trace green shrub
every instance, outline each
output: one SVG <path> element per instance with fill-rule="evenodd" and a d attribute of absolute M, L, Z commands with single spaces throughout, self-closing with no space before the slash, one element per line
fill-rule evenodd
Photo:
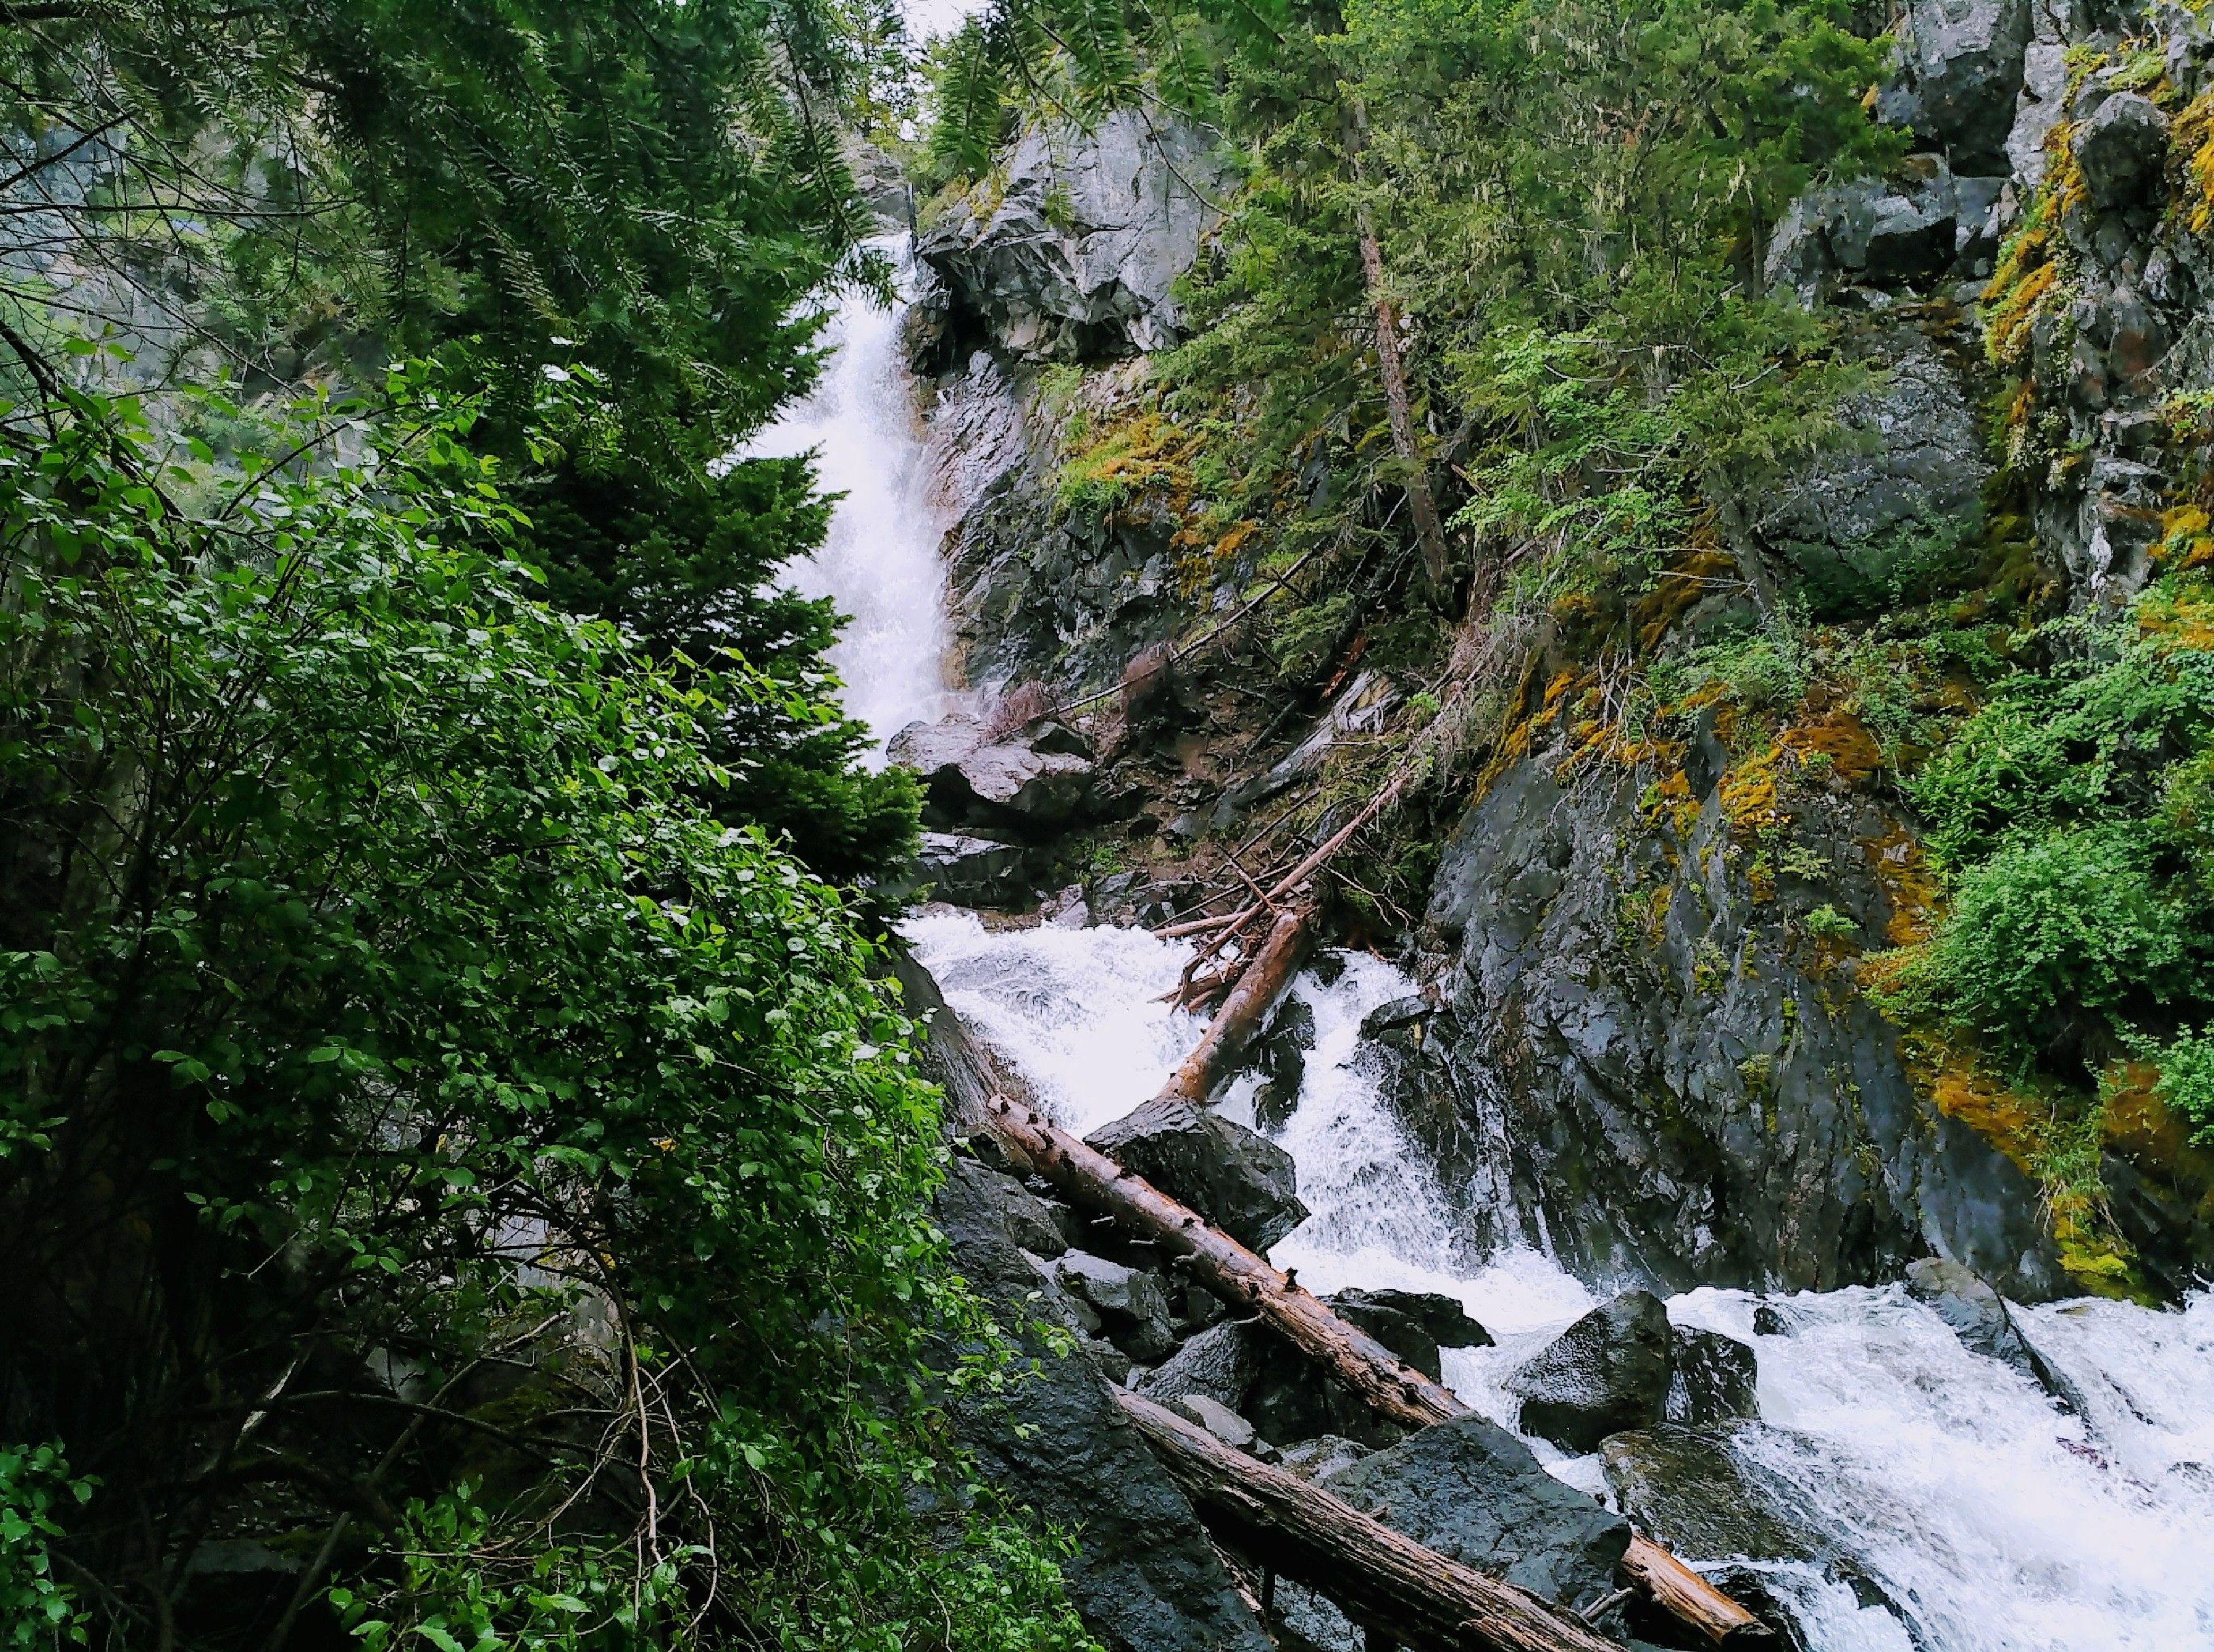
<path fill-rule="evenodd" d="M 2202 1144 L 2214 1144 L 2214 1022 L 2193 1033 L 2186 1029 L 2158 1058 L 2159 1076 L 2156 1083 L 2156 1094 L 2197 1126 L 2193 1140 Z"/>

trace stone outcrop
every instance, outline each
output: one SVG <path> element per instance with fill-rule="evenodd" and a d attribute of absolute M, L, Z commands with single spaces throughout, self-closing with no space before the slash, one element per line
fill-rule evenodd
<path fill-rule="evenodd" d="M 1548 1474 L 1520 1440 L 1478 1416 L 1424 1428 L 1398 1443 L 1317 1478 L 1326 1490 L 1431 1549 L 1557 1602 L 1586 1606 L 1612 1593 L 1614 1572 L 1631 1535 L 1627 1522 Z"/>
<path fill-rule="evenodd" d="M 1792 586 L 1814 613 L 1826 617 L 1860 614 L 1915 600 L 1933 584 L 1974 571 L 1983 555 L 1983 490 L 1991 466 L 1966 387 L 1931 340 L 1911 325 L 1873 325 L 1849 342 L 1881 376 L 1875 389 L 1849 399 L 1838 412 L 1846 439 L 1764 485 L 1758 497 L 1746 501 L 1752 528 L 1764 550 L 1787 568 Z"/>
<path fill-rule="evenodd" d="M 1837 991 L 1828 972 L 1840 966 L 1796 926 L 1800 916 L 1825 905 L 1878 936 L 1893 910 L 1893 850 L 1911 856 L 1911 844 L 1872 799 L 1777 776 L 1731 777 L 1730 800 L 1745 808 L 1748 785 L 1771 784 L 1788 849 L 1802 868 L 1758 900 L 1734 841 L 1724 793 L 1728 755 L 1693 744 L 1685 771 L 1689 798 L 1679 826 L 1648 820 L 1639 805 L 1647 781 L 1628 774 L 1564 771 L 1568 747 L 1535 751 L 1500 774 L 1445 847 L 1428 918 L 1448 1010 L 1432 1032 L 1465 1127 L 1459 1179 L 1494 1190 L 1532 1244 L 1546 1238 L 1569 1265 L 1681 1289 L 1697 1283 L 1819 1289 L 1890 1277 L 1930 1250 L 1960 1259 L 2019 1298 L 2043 1299 L 2060 1284 L 2034 1185 L 1970 1127 L 1921 1100 L 1898 1058 L 1894 1032 L 1864 999 Z"/>
<path fill-rule="evenodd" d="M 1029 126 L 986 177 L 944 205 L 918 236 L 916 252 L 945 286 L 943 333 L 953 339 L 982 342 L 1016 357 L 1086 361 L 1153 351 L 1177 342 L 1183 321 L 1171 285 L 1193 262 L 1227 185 L 1208 136 L 1188 121 L 1127 108 L 1109 113 L 1088 132 L 1052 124 Z"/>
<path fill-rule="evenodd" d="M 962 826 L 990 826 L 1040 839 L 1080 820 L 1093 805 L 1093 765 L 1089 759 L 1056 741 L 1039 738 L 1042 731 L 994 738 L 984 722 L 964 714 L 956 714 L 935 723 L 914 722 L 900 731 L 887 745 L 890 762 L 915 771 L 925 786 L 925 823 L 944 831 Z"/>
<path fill-rule="evenodd" d="M 1894 74 L 1879 92 L 1876 110 L 1884 121 L 1911 128 L 1923 144 L 1945 150 L 1960 169 L 1997 173 L 2006 169 L 2006 141 L 2014 124 L 2018 89 L 2033 30 L 2031 0 L 1911 0 L 1896 27 L 1898 56 Z"/>

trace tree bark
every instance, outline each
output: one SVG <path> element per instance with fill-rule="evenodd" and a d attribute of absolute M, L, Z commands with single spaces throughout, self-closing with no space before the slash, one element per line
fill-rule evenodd
<path fill-rule="evenodd" d="M 1375 310 L 1377 351 L 1386 403 L 1387 418 L 1396 452 L 1406 472 L 1406 486 L 1428 590 L 1434 602 L 1442 605 L 1450 595 L 1449 554 L 1428 479 L 1427 464 L 1416 443 L 1398 333 L 1398 314 L 1386 287 L 1380 247 L 1368 208 L 1363 204 L 1356 211 L 1360 247 L 1369 296 Z"/>
<path fill-rule="evenodd" d="M 1160 1406 L 1125 1389 L 1113 1394 L 1216 1536 L 1271 1571 L 1306 1583 L 1330 1597 L 1372 1634 L 1420 1652 L 1620 1652 L 1619 1647 L 1526 1593 L 1434 1552 L 1318 1487 L 1237 1451 Z"/>
<path fill-rule="evenodd" d="M 1312 913 L 1309 907 L 1281 908 L 1263 946 L 1243 971 L 1197 1045 L 1166 1082 L 1155 1100 L 1183 1100 L 1202 1104 L 1235 1064 L 1305 960 L 1312 944 Z"/>

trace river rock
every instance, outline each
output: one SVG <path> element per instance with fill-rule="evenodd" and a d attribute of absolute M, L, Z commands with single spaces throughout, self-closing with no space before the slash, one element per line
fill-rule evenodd
<path fill-rule="evenodd" d="M 955 311 L 954 333 L 986 338 L 1000 350 L 1028 358 L 1090 361 L 1163 349 L 1179 340 L 1183 320 L 1171 285 L 1191 265 L 1216 214 L 1207 202 L 1222 198 L 1225 174 L 1208 134 L 1189 120 L 1128 107 L 1110 113 L 1086 130 L 1057 122 L 1035 122 L 1026 127 L 988 180 L 958 196 L 916 239 L 916 255 L 945 283 Z"/>
<path fill-rule="evenodd" d="M 1259 1440 L 1253 1425 L 1226 1405 L 1204 1394 L 1189 1393 L 1174 1401 L 1174 1407 L 1233 1450 L 1251 1451 Z"/>
<path fill-rule="evenodd" d="M 934 899 L 968 907 L 1019 906 L 1029 899 L 1041 864 L 1037 852 L 1023 846 L 961 834 L 928 832 L 922 833 L 910 877 L 916 887 L 928 886 Z"/>
<path fill-rule="evenodd" d="M 1477 1347 L 1492 1345 L 1492 1339 L 1482 1326 L 1469 1317 L 1456 1299 L 1439 1294 L 1355 1288 L 1340 1291 L 1323 1299 L 1342 1318 L 1356 1326 L 1434 1381 L 1443 1381 L 1439 1350 L 1443 1347 Z"/>
<path fill-rule="evenodd" d="M 1789 1514 L 1734 1456 L 1729 1448 L 1733 1431 L 1664 1424 L 1611 1436 L 1599 1448 L 1602 1466 L 1616 1507 L 1681 1558 L 1706 1560 L 1735 1558 L 1769 1561 L 1810 1560 L 1824 1555 L 1829 1547 L 1818 1533 Z"/>
<path fill-rule="evenodd" d="M 990 1304 L 1040 1368 L 1002 1397 L 957 1399 L 952 1409 L 959 1435 L 983 1473 L 1018 1506 L 1077 1538 L 1077 1551 L 1061 1563 L 1071 1600 L 1092 1632 L 1112 1652 L 1271 1652 L 1271 1643 L 1244 1602 L 1187 1501 L 1128 1423 L 1092 1363 L 1081 1357 L 1058 1358 L 1024 1326 L 1040 1314 L 1035 1293 L 1059 1294 L 1009 1238 L 1011 1216 L 1030 1196 L 1012 1179 L 956 1156 L 939 1198 L 937 1215 L 961 1272 Z"/>
<path fill-rule="evenodd" d="M 1956 171 L 1991 174 L 2008 171 L 2007 145 L 2033 26 L 2029 0 L 1910 0 L 1895 27 L 1899 52 L 1894 74 L 1878 93 L 1877 113 L 1887 123 L 1911 127 L 1920 146 L 1942 149 Z"/>
<path fill-rule="evenodd" d="M 1031 837 L 1044 836 L 1071 823 L 1086 810 L 1092 800 L 1093 764 L 1064 747 L 1041 752 L 1017 736 L 994 741 L 979 720 L 958 713 L 933 723 L 911 722 L 886 746 L 889 761 L 915 771 L 926 788 L 926 823 L 940 828 L 972 825 L 1012 827 Z"/>
<path fill-rule="evenodd" d="M 2142 198 L 2160 176 L 2168 148 L 2168 119 L 2151 101 L 2135 92 L 2117 92 L 2107 97 L 2072 135 L 2073 152 L 2089 199 L 2100 206 L 2109 210 L 2129 205 Z"/>
<path fill-rule="evenodd" d="M 1670 1422 L 1701 1425 L 1757 1415 L 1758 1359 L 1754 1348 L 1726 1335 L 1702 1329 L 1672 1327 L 1672 1373 L 1666 1411 Z"/>
<path fill-rule="evenodd" d="M 1434 1425 L 1317 1480 L 1325 1489 L 1426 1546 L 1557 1603 L 1584 1606 L 1613 1591 L 1613 1575 L 1630 1537 L 1629 1523 L 1547 1473 L 1522 1441 L 1481 1417 L 1471 1416 Z"/>
<path fill-rule="evenodd" d="M 1167 1298 L 1159 1281 L 1151 1273 L 1081 1252 L 1069 1251 L 1056 1260 L 1055 1277 L 1069 1295 L 1094 1312 L 1111 1340 L 1136 1361 L 1150 1364 L 1163 1358 L 1175 1348 Z"/>
<path fill-rule="evenodd" d="M 1522 1399 L 1519 1428 L 1573 1452 L 1592 1452 L 1607 1435 L 1656 1423 L 1665 1416 L 1673 1366 L 1673 1338 L 1665 1306 L 1650 1292 L 1631 1289 L 1588 1313 L 1510 1376 L 1506 1387 Z"/>
<path fill-rule="evenodd" d="M 1289 1153 L 1250 1129 L 1184 1100 L 1155 1100 L 1086 1137 L 1088 1145 L 1144 1178 L 1255 1252 L 1264 1252 L 1304 1221 L 1310 1212 L 1297 1197 L 1295 1169 Z"/>
<path fill-rule="evenodd" d="M 1248 1326 L 1232 1321 L 1216 1326 L 1192 1336 L 1174 1355 L 1139 1381 L 1138 1393 L 1167 1405 L 1190 1396 L 1202 1396 L 1236 1411 L 1242 1409 L 1257 1370 Z"/>
<path fill-rule="evenodd" d="M 2082 1412 L 2083 1401 L 2072 1383 L 2035 1350 L 2020 1331 L 2003 1297 L 1985 1281 L 1959 1263 L 1938 1258 L 1924 1258 L 1909 1265 L 1904 1281 L 1910 1295 L 1932 1308 L 1968 1350 L 2009 1366 L 2040 1386 L 2066 1409 Z"/>
<path fill-rule="evenodd" d="M 1372 1448 L 1356 1441 L 1333 1435 L 1324 1435 L 1284 1448 L 1281 1454 L 1281 1465 L 1288 1472 L 1304 1479 L 1318 1480 L 1352 1466 L 1372 1454 Z"/>
<path fill-rule="evenodd" d="M 1282 1000 L 1255 1045 L 1251 1065 L 1261 1078 L 1252 1098 L 1256 1124 L 1268 1131 L 1281 1129 L 1296 1110 L 1305 1076 L 1306 1053 L 1315 1046 L 1316 1024 L 1312 1007 L 1304 997 L 1293 993 Z"/>

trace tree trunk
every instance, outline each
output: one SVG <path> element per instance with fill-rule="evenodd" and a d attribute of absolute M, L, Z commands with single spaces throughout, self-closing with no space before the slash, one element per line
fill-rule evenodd
<path fill-rule="evenodd" d="M 1203 1103 L 1237 1062 L 1306 958 L 1312 942 L 1312 915 L 1310 908 L 1281 907 L 1263 946 L 1244 970 L 1199 1043 L 1171 1076 L 1155 1100 Z"/>
<path fill-rule="evenodd" d="M 1323 1490 L 1247 1456 L 1146 1399 L 1118 1388 L 1114 1396 L 1217 1537 L 1269 1570 L 1309 1584 L 1337 1603 L 1377 1640 L 1386 1637 L 1416 1652 L 1621 1652 L 1618 1646 L 1526 1593 L 1437 1554 Z"/>
<path fill-rule="evenodd" d="M 1416 444 L 1398 332 L 1398 317 L 1385 285 L 1380 247 L 1368 208 L 1364 204 L 1358 209 L 1357 223 L 1364 272 L 1375 313 L 1377 348 L 1386 402 L 1388 421 L 1396 452 L 1406 471 L 1406 485 L 1428 588 L 1433 601 L 1442 605 L 1450 595 L 1449 555 L 1428 475 L 1427 464 Z"/>

